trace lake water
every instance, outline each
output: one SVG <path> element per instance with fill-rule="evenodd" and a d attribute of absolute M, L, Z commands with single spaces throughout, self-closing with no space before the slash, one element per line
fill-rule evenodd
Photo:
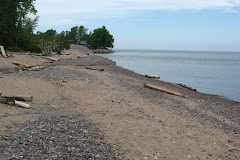
<path fill-rule="evenodd" d="M 110 59 L 116 61 L 117 65 L 134 71 L 141 74 L 149 74 L 156 75 L 161 77 L 160 79 L 164 81 L 176 83 L 183 83 L 197 89 L 200 92 L 223 96 L 236 101 L 240 101 L 240 53 L 234 52 L 205 52 L 199 51 L 195 52 L 191 51 L 163 51 L 141 50 L 117 50 L 112 54 L 99 54 Z"/>

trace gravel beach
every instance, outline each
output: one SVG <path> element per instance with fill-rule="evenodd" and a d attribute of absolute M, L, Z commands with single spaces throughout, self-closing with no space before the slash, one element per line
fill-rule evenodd
<path fill-rule="evenodd" d="M 0 159 L 151 159 L 183 159 L 240 159 L 240 103 L 232 101 L 222 97 L 202 93 L 190 90 L 179 85 L 149 78 L 117 66 L 114 61 L 94 55 L 86 48 L 76 45 L 72 45 L 70 50 L 66 51 L 61 56 L 53 55 L 61 61 L 46 60 L 28 53 L 9 53 L 14 57 L 4 58 L 0 57 L 0 91 L 4 96 L 31 95 L 35 98 L 30 102 L 31 108 L 27 109 L 15 106 L 0 104 Z M 28 71 L 18 72 L 11 62 L 15 60 L 34 66 L 44 66 L 47 68 L 37 71 Z M 184 98 L 145 88 L 143 84 L 150 84 L 183 94 Z M 105 71 L 88 70 L 86 66 L 103 67 Z"/>

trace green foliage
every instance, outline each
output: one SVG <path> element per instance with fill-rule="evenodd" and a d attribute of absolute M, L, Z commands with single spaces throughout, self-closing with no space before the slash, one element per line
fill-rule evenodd
<path fill-rule="evenodd" d="M 90 38 L 89 43 L 93 49 L 109 48 L 113 48 L 114 39 L 113 37 L 105 27 L 104 25 L 102 28 L 95 29 L 93 32 L 93 33 Z"/>
<path fill-rule="evenodd" d="M 65 32 L 59 33 L 61 34 L 56 34 L 56 31 L 51 29 L 51 30 L 46 31 L 45 33 L 39 32 L 37 34 L 37 38 L 38 36 L 39 43 L 44 55 L 46 55 L 52 53 L 53 51 L 58 53 L 56 54 L 61 54 L 61 53 L 64 49 L 68 49 L 70 48 L 70 44 L 68 40 L 67 41 Z"/>
<path fill-rule="evenodd" d="M 56 35 L 55 38 L 54 42 L 54 46 L 53 50 L 56 52 L 58 53 L 56 54 L 61 54 L 61 52 L 65 49 L 70 49 L 70 44 L 68 40 L 66 40 L 65 33 L 63 32 L 61 33 Z"/>
<path fill-rule="evenodd" d="M 1 0 L 0 3 L 0 36 L 0 44 L 5 46 L 5 48 L 14 47 L 18 48 L 17 47 L 21 48 L 25 50 L 32 50 L 39 49 L 35 43 L 37 43 L 35 38 L 33 34 L 33 31 L 36 26 L 38 20 L 36 19 L 32 20 L 26 16 L 30 13 L 35 14 L 36 14 L 36 10 L 34 6 L 34 1 L 36 0 Z"/>
<path fill-rule="evenodd" d="M 78 28 L 76 25 L 74 28 L 73 26 L 67 36 L 67 38 L 70 42 L 72 44 L 78 44 Z"/>
<path fill-rule="evenodd" d="M 39 45 L 42 50 L 44 55 L 50 54 L 52 52 L 53 44 L 54 39 L 50 37 L 47 33 L 37 32 L 37 36 L 39 43 Z"/>
<path fill-rule="evenodd" d="M 54 37 L 57 33 L 56 30 L 50 29 L 46 31 L 46 35 L 47 33 L 50 37 Z"/>
<path fill-rule="evenodd" d="M 86 41 L 87 37 L 88 39 L 87 35 L 88 35 L 87 33 L 88 29 L 81 25 L 80 27 L 76 26 L 71 28 L 72 29 L 68 32 L 67 33 L 67 38 L 70 42 L 72 44 L 81 44 L 81 42 Z"/>

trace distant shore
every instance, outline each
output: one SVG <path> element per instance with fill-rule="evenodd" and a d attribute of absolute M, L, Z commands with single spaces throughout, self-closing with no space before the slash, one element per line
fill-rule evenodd
<path fill-rule="evenodd" d="M 92 158 L 105 158 L 109 157 L 117 159 L 177 159 L 184 160 L 193 157 L 197 159 L 207 159 L 228 158 L 233 159 L 240 156 L 240 103 L 217 96 L 196 92 L 179 85 L 149 78 L 120 67 L 116 66 L 114 62 L 106 58 L 92 54 L 87 48 L 73 44 L 70 50 L 66 51 L 61 55 L 52 55 L 60 61 L 53 61 L 25 53 L 10 53 L 13 57 L 6 58 L 0 57 L 0 91 L 4 96 L 22 95 L 32 95 L 34 99 L 29 110 L 0 103 L 0 142 L 6 145 L 0 154 L 0 159 L 6 159 L 13 155 L 20 159 L 20 146 L 23 145 L 23 151 L 30 149 L 40 151 L 38 156 L 45 158 L 45 148 L 50 148 L 48 156 L 54 156 L 60 159 L 64 156 L 70 158 L 79 158 L 78 152 L 87 157 L 91 154 Z M 12 63 L 14 59 L 33 66 L 46 66 L 46 68 L 38 71 L 18 71 Z M 185 98 L 172 95 L 144 87 L 144 84 L 151 84 L 165 89 L 183 94 Z M 27 138 L 24 136 L 36 138 L 22 142 L 11 137 L 18 137 Z M 48 141 L 37 142 L 46 135 L 43 133 L 49 133 Z M 26 158 L 36 158 L 33 153 L 29 153 Z M 96 68 L 96 70 L 86 69 L 87 65 Z M 45 147 L 39 147 L 33 143 L 40 143 Z M 82 147 L 74 142 L 85 143 Z M 82 153 L 81 147 L 89 154 Z M 80 136 L 83 141 L 76 141 Z M 58 155 L 58 149 L 63 153 Z M 104 70 L 97 70 L 99 67 Z M 102 149 L 100 153 L 96 151 Z"/>
<path fill-rule="evenodd" d="M 94 53 L 103 53 L 101 54 L 108 53 L 113 53 L 114 51 L 110 49 L 93 49 L 95 50 L 90 50 Z"/>

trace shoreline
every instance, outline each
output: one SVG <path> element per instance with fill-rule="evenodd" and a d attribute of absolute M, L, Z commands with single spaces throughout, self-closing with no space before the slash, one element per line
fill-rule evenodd
<path fill-rule="evenodd" d="M 169 53 L 156 52 L 156 54 L 152 54 L 155 52 L 140 52 L 134 51 L 132 52 L 118 51 L 122 53 L 111 55 L 100 54 L 100 56 L 106 57 L 111 59 L 117 62 L 117 65 L 121 66 L 138 73 L 143 74 L 152 74 L 157 76 L 161 76 L 161 80 L 172 83 L 182 83 L 197 89 L 200 92 L 212 95 L 216 95 L 235 101 L 240 102 L 239 90 L 235 87 L 239 85 L 238 80 L 237 82 L 238 73 L 234 66 L 239 64 L 236 61 L 229 57 L 229 62 L 225 64 L 225 60 L 221 59 L 227 55 L 225 54 L 219 57 L 219 62 L 215 62 L 212 57 L 218 54 L 215 54 L 208 56 L 204 54 L 203 58 L 199 59 L 200 54 L 193 55 L 196 53 L 191 54 L 179 53 L 180 55 L 176 54 L 179 52 L 174 52 L 173 56 Z M 211 62 L 208 63 L 215 63 L 209 65 L 207 64 L 203 65 L 201 61 L 204 59 Z M 148 56 L 149 53 L 149 57 L 145 61 L 143 57 Z M 196 63 L 191 59 L 197 58 Z M 189 55 L 189 62 L 185 59 Z M 182 64 L 182 61 L 186 61 L 186 64 Z M 181 60 L 177 60 L 176 56 Z M 164 62 L 165 58 L 167 62 Z M 223 72 L 226 75 L 222 75 Z M 200 69 L 197 68 L 200 66 Z M 220 65 L 223 63 L 224 65 Z"/>
<path fill-rule="evenodd" d="M 39 122 L 39 115 L 45 119 L 52 116 L 63 115 L 67 117 L 77 114 L 82 114 L 97 125 L 102 132 L 106 144 L 113 144 L 117 146 L 117 150 L 114 151 L 114 156 L 118 153 L 127 159 L 174 159 L 186 159 L 190 156 L 196 158 L 202 159 L 204 157 L 207 159 L 225 158 L 229 157 L 233 159 L 240 154 L 239 140 L 240 134 L 240 103 L 213 95 L 192 91 L 176 84 L 154 79 L 149 79 L 143 75 L 134 72 L 115 65 L 113 61 L 96 55 L 87 56 L 88 52 L 80 50 L 76 46 L 60 56 L 55 55 L 54 58 L 59 58 L 62 60 L 53 62 L 38 57 L 34 57 L 26 55 L 16 55 L 8 59 L 4 59 L 0 58 L 1 64 L 1 70 L 15 66 L 9 63 L 13 60 L 18 59 L 25 63 L 32 63 L 29 65 L 47 65 L 48 67 L 39 71 L 26 71 L 0 75 L 0 86 L 2 95 L 15 95 L 22 94 L 33 95 L 34 99 L 31 104 L 32 108 L 29 110 L 14 107 L 11 110 L 8 105 L 0 104 L 0 121 L 1 119 L 0 141 L 7 142 L 11 140 L 4 140 L 5 134 L 14 131 L 10 126 L 15 125 L 15 128 L 22 129 L 21 124 L 27 121 L 35 121 Z M 183 94 L 186 98 L 179 97 L 148 89 L 142 86 L 147 83 L 159 86 Z M 86 69 L 86 66 L 102 67 L 105 71 L 90 70 Z M 43 120 L 44 125 L 47 129 L 50 125 Z M 82 135 L 82 133 L 72 135 L 74 136 Z M 66 142 L 72 140 L 66 139 L 62 140 Z M 57 130 L 51 131 L 58 134 Z M 90 132 L 92 128 L 86 128 Z"/>

